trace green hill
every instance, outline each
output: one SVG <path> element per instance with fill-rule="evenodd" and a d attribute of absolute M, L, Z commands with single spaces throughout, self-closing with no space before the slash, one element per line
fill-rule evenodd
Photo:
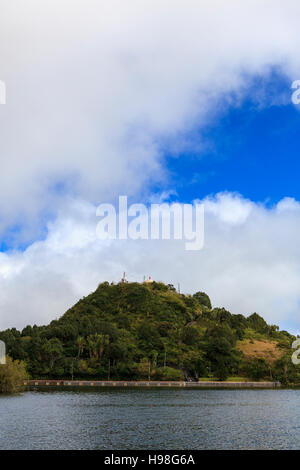
<path fill-rule="evenodd" d="M 0 339 L 6 342 L 8 353 L 12 358 L 26 361 L 28 371 L 33 378 L 68 378 L 135 379 L 182 379 L 197 380 L 204 377 L 224 379 L 230 376 L 236 376 L 254 379 L 274 379 L 286 382 L 300 382 L 300 375 L 290 359 L 293 336 L 274 325 L 269 325 L 256 313 L 249 316 L 233 315 L 223 308 L 212 308 L 209 297 L 202 291 L 190 296 L 178 293 L 173 286 L 158 282 L 148 283 L 127 283 L 111 284 L 104 282 L 99 285 L 95 292 L 80 300 L 59 319 L 46 326 L 28 326 L 20 332 L 14 328 L 0 332 Z"/>

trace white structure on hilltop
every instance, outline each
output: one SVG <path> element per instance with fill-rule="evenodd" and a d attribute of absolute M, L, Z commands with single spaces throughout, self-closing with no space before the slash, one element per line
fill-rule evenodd
<path fill-rule="evenodd" d="M 128 283 L 127 279 L 126 278 L 126 274 L 124 271 L 123 276 L 124 277 L 122 277 L 120 282 L 123 283 Z"/>

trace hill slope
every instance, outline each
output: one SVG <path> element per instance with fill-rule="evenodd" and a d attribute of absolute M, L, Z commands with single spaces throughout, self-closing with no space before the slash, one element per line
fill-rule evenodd
<path fill-rule="evenodd" d="M 208 376 L 224 379 L 229 375 L 237 375 L 256 379 L 270 378 L 285 381 L 298 381 L 298 372 L 290 360 L 290 345 L 294 337 L 284 331 L 279 331 L 277 326 L 267 324 L 256 312 L 247 318 L 241 315 L 234 315 L 222 308 L 211 308 L 210 298 L 202 291 L 192 295 L 179 294 L 173 286 L 155 282 L 147 284 L 131 283 L 110 284 L 104 281 L 93 293 L 79 301 L 58 320 L 52 321 L 47 327 L 27 326 L 22 332 L 12 329 L 0 332 L 0 338 L 6 342 L 9 354 L 14 358 L 26 360 L 30 375 L 35 378 L 58 377 L 134 379 L 152 378 L 163 379 L 195 379 Z"/>

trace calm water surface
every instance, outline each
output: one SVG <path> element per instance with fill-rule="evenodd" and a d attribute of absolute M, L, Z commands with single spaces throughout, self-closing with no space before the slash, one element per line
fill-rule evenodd
<path fill-rule="evenodd" d="M 63 391 L 43 392 L 27 392 L 18 396 L 0 396 L 0 449 L 112 449 L 116 450 L 137 449 L 300 449 L 300 390 L 169 390 L 120 390 L 86 391 Z"/>

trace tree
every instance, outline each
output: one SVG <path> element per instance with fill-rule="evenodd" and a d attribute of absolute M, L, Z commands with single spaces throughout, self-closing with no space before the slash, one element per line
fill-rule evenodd
<path fill-rule="evenodd" d="M 259 315 L 255 312 L 247 318 L 248 325 L 256 331 L 261 333 L 265 333 L 269 331 L 269 328 L 265 320 Z"/>
<path fill-rule="evenodd" d="M 192 296 L 197 299 L 200 304 L 210 309 L 212 308 L 211 302 L 209 297 L 206 293 L 202 292 L 197 292 Z"/>
<path fill-rule="evenodd" d="M 234 337 L 232 332 L 228 326 L 216 326 L 206 332 L 205 339 L 207 341 L 206 348 L 206 358 L 212 365 L 212 369 L 215 376 L 220 380 L 226 380 L 231 370 L 237 363 L 237 359 L 233 348 L 234 342 Z"/>
<path fill-rule="evenodd" d="M 208 364 L 205 360 L 203 356 L 204 356 L 202 350 L 200 353 L 198 349 L 194 350 L 189 349 L 189 351 L 185 352 L 182 358 L 182 367 L 184 371 L 186 376 L 198 380 L 199 377 L 207 375 Z"/>
<path fill-rule="evenodd" d="M 246 364 L 246 368 L 247 374 L 251 379 L 255 380 L 259 380 L 263 378 L 268 374 L 269 370 L 269 366 L 267 362 L 264 358 L 254 358 Z"/>
<path fill-rule="evenodd" d="M 151 366 L 150 359 L 146 357 L 145 357 L 141 359 L 137 366 L 137 371 L 138 373 L 141 377 L 150 379 L 149 377 L 151 373 Z"/>
<path fill-rule="evenodd" d="M 9 356 L 6 356 L 6 365 L 0 365 L 0 393 L 15 393 L 21 390 L 24 386 L 24 382 L 27 378 L 27 374 L 24 362 L 17 360 L 13 361 Z"/>
<path fill-rule="evenodd" d="M 57 338 L 52 338 L 49 340 L 45 342 L 47 343 L 44 344 L 42 349 L 44 358 L 49 364 L 50 370 L 52 370 L 54 366 L 55 363 L 58 359 L 63 357 L 63 349 L 61 341 Z"/>
<path fill-rule="evenodd" d="M 196 328 L 195 328 L 192 326 L 189 326 L 185 327 L 182 333 L 182 339 L 185 344 L 191 346 L 197 344 L 200 338 L 199 333 Z"/>
<path fill-rule="evenodd" d="M 97 334 L 96 344 L 97 346 L 97 354 L 99 362 L 101 362 L 103 354 L 105 349 L 109 344 L 109 336 L 107 335 L 101 334 Z"/>
<path fill-rule="evenodd" d="M 96 356 L 96 346 L 95 335 L 91 335 L 87 337 L 87 341 L 89 352 L 90 359 L 91 359 Z"/>
<path fill-rule="evenodd" d="M 152 367 L 155 368 L 156 368 L 157 364 L 158 352 L 154 350 L 151 353 L 150 358 L 151 356 L 152 362 Z"/>
<path fill-rule="evenodd" d="M 232 316 L 231 313 L 224 308 L 216 308 L 212 310 L 212 315 L 218 323 L 227 323 L 229 326 L 231 323 Z"/>
<path fill-rule="evenodd" d="M 79 336 L 77 339 L 78 352 L 78 356 L 76 357 L 80 358 L 81 354 L 82 355 L 85 344 L 85 341 L 83 337 Z"/>
<path fill-rule="evenodd" d="M 109 345 L 109 336 L 104 334 L 100 334 L 96 333 L 96 334 L 88 336 L 87 341 L 89 349 L 91 359 L 93 358 L 97 360 L 101 363 L 101 362 L 105 348 Z"/>

